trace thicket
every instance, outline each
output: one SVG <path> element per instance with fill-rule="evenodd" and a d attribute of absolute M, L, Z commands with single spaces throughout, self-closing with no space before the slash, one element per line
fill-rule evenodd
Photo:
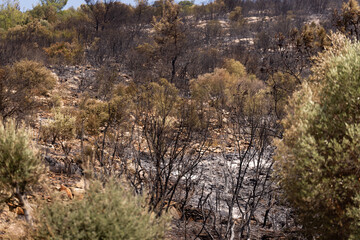
<path fill-rule="evenodd" d="M 92 182 L 83 199 L 70 202 L 54 202 L 44 207 L 39 216 L 40 223 L 36 233 L 34 235 L 34 239 L 108 239 L 139 240 L 143 239 L 147 240 L 162 239 L 167 228 L 167 217 L 157 217 L 146 208 L 147 204 L 144 198 L 135 196 L 127 190 L 123 189 L 119 184 L 111 180 L 103 188 L 103 184 L 99 182 Z"/>
<path fill-rule="evenodd" d="M 276 168 L 281 187 L 285 190 L 285 196 L 296 210 L 297 216 L 303 227 L 306 235 L 322 239 L 359 239 L 358 225 L 359 197 L 358 192 L 359 186 L 359 140 L 360 128 L 359 121 L 360 77 L 359 69 L 360 57 L 359 52 L 360 46 L 358 42 L 352 43 L 342 36 L 336 34 L 333 38 L 334 45 L 316 58 L 312 76 L 309 80 L 303 83 L 300 90 L 294 94 L 287 109 L 287 117 L 283 120 L 284 132 L 284 139 L 277 141 Z"/>

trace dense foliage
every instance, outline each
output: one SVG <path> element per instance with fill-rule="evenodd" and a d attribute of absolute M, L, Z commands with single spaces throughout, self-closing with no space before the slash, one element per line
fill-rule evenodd
<path fill-rule="evenodd" d="M 31 208 L 28 203 L 26 198 L 26 194 L 30 186 L 37 184 L 44 170 L 39 153 L 34 147 L 31 141 L 31 133 L 23 127 L 17 128 L 16 122 L 12 119 L 5 124 L 0 121 L 0 186 L 7 191 L 13 196 L 16 196 L 23 208 L 25 217 L 29 224 L 32 224 L 32 219 Z"/>
<path fill-rule="evenodd" d="M 163 238 L 166 227 L 165 222 L 166 218 L 155 218 L 154 214 L 148 211 L 146 207 L 145 199 L 139 197 L 135 197 L 130 193 L 122 188 L 118 183 L 110 181 L 104 188 L 100 182 L 93 182 L 83 199 L 67 203 L 56 202 L 45 207 L 42 212 L 40 226 L 34 238 L 39 239 L 110 239 L 136 240 L 145 239 L 151 240 Z"/>
<path fill-rule="evenodd" d="M 358 192 L 360 185 L 358 177 L 359 163 L 360 110 L 359 106 L 360 92 L 360 74 L 359 69 L 360 57 L 359 52 L 360 46 L 358 42 L 352 44 L 342 37 L 336 36 L 334 41 L 341 45 L 336 45 L 318 57 L 311 81 L 304 82 L 300 90 L 295 93 L 288 108 L 288 114 L 283 123 L 285 130 L 283 140 L 277 142 L 278 149 L 276 158 L 279 180 L 286 193 L 286 197 L 294 206 L 307 234 L 324 239 L 355 239 L 359 237 L 357 228 L 359 207 Z"/>
<path fill-rule="evenodd" d="M 37 182 L 41 174 L 41 161 L 37 152 L 33 147 L 30 138 L 30 134 L 24 127 L 17 129 L 16 124 L 12 119 L 6 124 L 4 125 L 0 123 L 0 179 L 2 186 L 11 191 L 16 191 L 16 189 L 23 193 L 29 185 L 34 184 Z"/>

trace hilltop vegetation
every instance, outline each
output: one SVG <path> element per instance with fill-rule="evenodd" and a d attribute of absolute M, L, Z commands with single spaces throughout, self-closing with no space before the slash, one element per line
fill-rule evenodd
<path fill-rule="evenodd" d="M 42 0 L 30 10 L 21 13 L 18 2 L 14 0 L 0 4 L 0 201 L 0 238 L 55 239 L 357 239 L 359 211 L 358 175 L 359 147 L 359 33 L 360 6 L 356 0 L 341 3 L 333 0 L 250 1 L 230 0 L 216 0 L 200 6 L 188 1 L 159 0 L 151 4 L 141 0 L 133 6 L 110 0 L 103 1 L 87 0 L 77 9 L 64 9 L 67 0 Z"/>

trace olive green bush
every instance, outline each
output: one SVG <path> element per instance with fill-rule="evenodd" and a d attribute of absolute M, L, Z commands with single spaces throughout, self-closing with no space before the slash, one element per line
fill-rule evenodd
<path fill-rule="evenodd" d="M 31 21 L 24 25 L 17 25 L 9 29 L 2 34 L 2 41 L 0 42 L 0 46 L 2 50 L 1 54 L 2 60 L 2 64 L 12 63 L 21 59 L 37 60 L 44 59 L 44 52 L 43 47 L 48 47 L 54 40 L 55 36 L 53 28 L 49 25 L 47 21 L 43 20 L 41 21 Z"/>
<path fill-rule="evenodd" d="M 84 240 L 89 239 L 94 240 L 98 239 L 135 240 L 147 240 L 162 239 L 164 235 L 166 218 L 155 218 L 153 213 L 148 212 L 144 198 L 136 197 L 120 187 L 118 183 L 111 181 L 103 188 L 101 182 L 93 182 L 90 186 L 90 188 L 83 199 L 66 204 L 62 202 L 55 202 L 45 207 L 40 216 L 40 222 L 39 227 L 34 237 L 36 239 L 69 239 L 73 240 L 80 239 Z"/>
<path fill-rule="evenodd" d="M 358 229 L 360 213 L 359 191 L 360 187 L 359 175 L 360 165 L 360 42 L 352 43 L 343 37 L 336 35 L 332 38 L 334 46 L 326 52 L 318 56 L 313 71 L 313 76 L 307 81 L 302 84 L 301 89 L 294 94 L 287 110 L 288 115 L 283 122 L 285 130 L 283 139 L 277 141 L 276 168 L 280 183 L 285 192 L 285 196 L 296 210 L 298 218 L 307 236 L 322 239 L 359 239 L 360 235 Z"/>
<path fill-rule="evenodd" d="M 2 4 L 0 4 L 0 29 L 2 29 L 6 30 L 17 25 L 20 25 L 24 23 L 26 18 L 26 13 L 22 13 L 19 9 L 20 9 L 19 4 L 17 1 L 2 1 Z"/>
<path fill-rule="evenodd" d="M 51 139 L 53 144 L 55 144 L 57 140 L 60 144 L 66 159 L 68 161 L 68 156 L 72 148 L 70 141 L 75 137 L 76 131 L 76 118 L 72 116 L 70 111 L 66 111 L 66 109 L 62 111 L 60 109 L 56 109 L 54 115 L 54 119 L 50 121 L 45 125 L 42 128 L 41 134 L 44 141 Z"/>
<path fill-rule="evenodd" d="M 75 137 L 76 127 L 76 118 L 71 116 L 68 112 L 64 111 L 60 111 L 60 109 L 56 109 L 54 112 L 54 118 L 42 127 L 42 137 L 45 141 L 49 139 L 51 139 L 52 144 L 55 144 L 58 139 L 60 142 L 64 142 L 70 140 Z"/>
<path fill-rule="evenodd" d="M 190 87 L 192 97 L 197 103 L 200 111 L 208 111 L 216 118 L 218 126 L 222 126 L 223 122 L 223 119 L 228 111 L 232 111 L 236 108 L 241 106 L 242 111 L 247 112 L 246 114 L 252 114 L 248 111 L 253 111 L 253 107 L 264 108 L 268 105 L 269 99 L 264 100 L 267 93 L 267 90 L 264 83 L 259 80 L 253 75 L 247 73 L 245 67 L 240 62 L 230 59 L 225 61 L 224 68 L 216 68 L 214 72 L 205 74 L 200 76 L 196 79 L 191 80 Z"/>
<path fill-rule="evenodd" d="M 36 183 L 39 178 L 41 170 L 41 161 L 38 152 L 33 148 L 28 131 L 23 127 L 17 129 L 14 120 L 8 120 L 10 121 L 4 125 L 0 120 L 0 181 L 8 190 L 12 191 L 17 188 L 22 192 L 24 192 L 28 184 Z"/>
<path fill-rule="evenodd" d="M 16 128 L 15 120 L 9 120 L 8 123 L 4 124 L 0 121 L 0 186 L 18 198 L 20 202 L 23 206 L 26 219 L 31 223 L 31 216 L 30 209 L 26 200 L 25 194 L 29 186 L 37 183 L 44 169 L 42 166 L 40 157 L 37 150 L 32 146 L 29 133 L 24 127 Z"/>

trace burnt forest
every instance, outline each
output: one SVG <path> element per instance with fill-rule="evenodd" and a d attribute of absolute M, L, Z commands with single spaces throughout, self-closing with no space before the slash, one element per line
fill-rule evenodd
<path fill-rule="evenodd" d="M 360 42 L 360 3 L 356 0 L 211 0 L 206 2 L 163 0 L 137 0 L 130 4 L 114 0 L 85 0 L 75 9 L 65 0 L 40 0 L 31 9 L 21 10 L 20 0 L 2 0 L 0 4 L 0 239 L 9 240 L 29 239 L 108 240 L 241 240 L 309 239 L 342 240 L 360 240 Z"/>

